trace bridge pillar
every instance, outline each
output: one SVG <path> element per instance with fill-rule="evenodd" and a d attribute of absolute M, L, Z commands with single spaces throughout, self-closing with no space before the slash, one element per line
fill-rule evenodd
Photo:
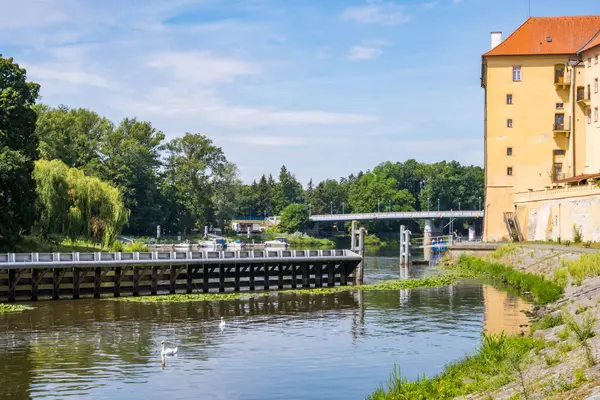
<path fill-rule="evenodd" d="M 431 219 L 427 219 L 425 220 L 424 231 L 424 236 L 423 240 L 424 250 L 424 260 L 429 262 L 430 260 L 431 262 L 431 255 L 432 251 L 431 247 L 428 247 L 431 245 L 432 237 L 432 227 L 433 223 Z"/>
<path fill-rule="evenodd" d="M 361 262 L 358 265 L 356 271 L 356 285 L 362 286 L 364 278 L 364 245 L 366 232 L 367 232 L 365 228 L 360 228 L 358 231 L 358 252 L 362 258 Z"/>

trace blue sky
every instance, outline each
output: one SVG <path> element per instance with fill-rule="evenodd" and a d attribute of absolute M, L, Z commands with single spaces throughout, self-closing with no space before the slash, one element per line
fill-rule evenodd
<path fill-rule="evenodd" d="M 483 165 L 483 92 L 479 84 L 481 54 L 490 48 L 490 31 L 502 30 L 505 37 L 527 18 L 527 0 L 169 0 L 0 0 L 0 54 L 13 57 L 28 70 L 29 78 L 41 84 L 42 102 L 90 108 L 116 122 L 126 116 L 150 121 L 170 139 L 190 131 L 205 134 L 223 148 L 228 158 L 237 164 L 246 183 L 270 171 L 275 176 L 283 163 L 304 183 L 343 176 L 371 168 L 384 160 L 401 161 L 411 158 L 427 162 L 454 159 L 464 163 Z M 530 0 L 533 16 L 600 14 L 598 0 L 580 0 L 567 4 L 557 0 Z"/>

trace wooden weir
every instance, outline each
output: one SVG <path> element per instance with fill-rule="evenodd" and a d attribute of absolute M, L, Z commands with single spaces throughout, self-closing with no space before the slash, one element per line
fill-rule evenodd
<path fill-rule="evenodd" d="M 353 281 L 355 269 L 361 260 L 361 256 L 349 250 L 261 250 L 245 251 L 234 251 L 147 252 L 123 253 L 18 253 L 0 254 L 0 301 L 35 300 L 42 298 L 58 299 L 88 297 L 101 298 L 104 294 L 118 297 L 122 295 L 148 295 L 184 293 L 215 293 L 296 288 L 304 288 L 345 285 Z"/>

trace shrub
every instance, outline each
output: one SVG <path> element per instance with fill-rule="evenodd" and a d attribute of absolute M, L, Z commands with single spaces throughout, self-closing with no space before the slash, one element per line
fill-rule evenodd
<path fill-rule="evenodd" d="M 573 242 L 576 243 L 581 243 L 583 240 L 582 230 L 581 226 L 574 224 L 572 230 L 573 228 Z"/>
<path fill-rule="evenodd" d="M 563 325 L 564 321 L 563 322 L 562 314 L 552 315 L 553 314 L 548 314 L 539 320 L 533 323 L 531 329 L 533 333 L 537 330 L 542 330 L 552 328 L 558 326 Z"/>

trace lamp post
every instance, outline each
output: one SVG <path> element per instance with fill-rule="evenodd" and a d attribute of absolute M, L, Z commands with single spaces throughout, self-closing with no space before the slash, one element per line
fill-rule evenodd
<path fill-rule="evenodd" d="M 342 202 L 342 214 L 345 214 L 345 202 Z"/>
<path fill-rule="evenodd" d="M 430 199 L 428 196 L 427 201 L 427 210 L 429 213 L 430 209 Z"/>
<path fill-rule="evenodd" d="M 440 200 L 438 197 L 438 211 L 440 211 Z"/>
<path fill-rule="evenodd" d="M 479 203 L 478 207 L 478 211 L 481 211 L 481 197 L 479 197 L 478 200 L 478 205 Z"/>
<path fill-rule="evenodd" d="M 378 198 L 378 214 L 380 211 L 380 200 L 382 199 Z"/>
<path fill-rule="evenodd" d="M 333 214 L 333 203 L 331 200 L 330 205 L 330 214 Z"/>

